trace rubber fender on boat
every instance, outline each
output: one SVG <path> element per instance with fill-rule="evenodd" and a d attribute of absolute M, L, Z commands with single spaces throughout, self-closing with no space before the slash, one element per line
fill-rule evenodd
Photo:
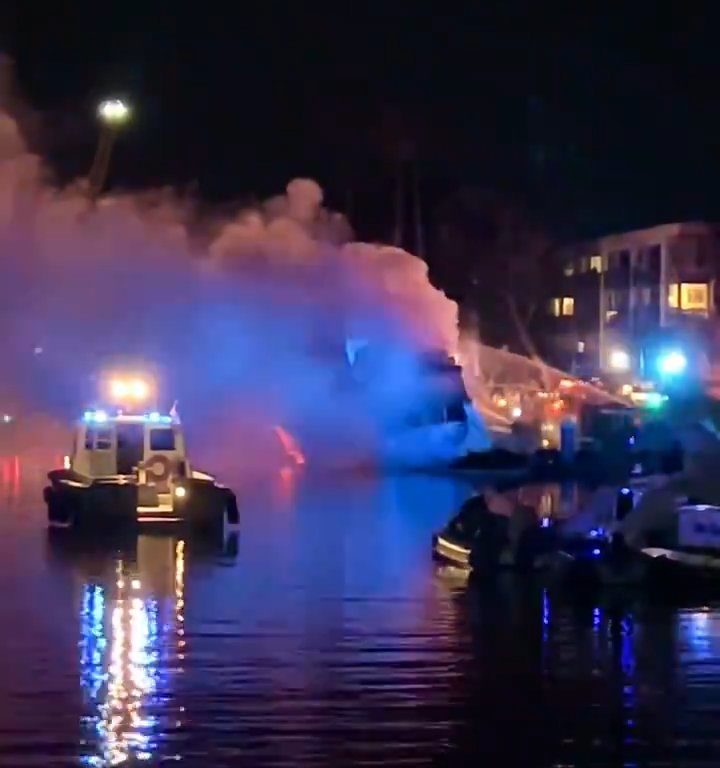
<path fill-rule="evenodd" d="M 169 458 L 163 455 L 158 454 L 154 454 L 147 459 L 144 463 L 144 467 L 147 473 L 157 482 L 165 481 L 169 477 L 171 470 L 171 463 Z"/>

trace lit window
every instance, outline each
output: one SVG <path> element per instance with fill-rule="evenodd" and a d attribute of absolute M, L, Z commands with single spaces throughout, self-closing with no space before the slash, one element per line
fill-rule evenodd
<path fill-rule="evenodd" d="M 574 313 L 574 297 L 563 297 L 562 302 L 562 315 L 567 316 L 572 316 Z"/>
<path fill-rule="evenodd" d="M 585 351 L 585 342 L 583 341 L 578 341 L 577 344 L 577 352 L 580 353 L 584 353 Z"/>
<path fill-rule="evenodd" d="M 549 301 L 548 308 L 549 313 L 554 316 L 560 316 L 561 312 L 561 298 L 554 298 Z"/>
<path fill-rule="evenodd" d="M 574 273 L 574 266 L 572 262 L 569 262 L 565 264 L 564 268 L 564 272 L 565 276 L 572 276 Z"/>
<path fill-rule="evenodd" d="M 708 309 L 708 288 L 707 284 L 699 283 L 682 283 L 680 287 L 680 308 L 684 310 L 706 312 Z"/>
<path fill-rule="evenodd" d="M 678 292 L 678 284 L 670 284 L 668 287 L 668 306 L 672 308 L 679 308 Z"/>
<path fill-rule="evenodd" d="M 603 259 L 601 255 L 595 255 L 590 257 L 590 270 L 594 271 L 599 273 L 603 271 Z"/>
<path fill-rule="evenodd" d="M 579 272 L 583 273 L 588 271 L 590 267 L 590 257 L 583 257 L 579 259 L 578 265 L 579 267 Z"/>

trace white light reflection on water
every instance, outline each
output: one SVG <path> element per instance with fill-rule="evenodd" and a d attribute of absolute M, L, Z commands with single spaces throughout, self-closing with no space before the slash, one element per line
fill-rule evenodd
<path fill-rule="evenodd" d="M 143 575 L 122 560 L 117 561 L 111 598 L 102 586 L 88 583 L 83 587 L 80 651 L 81 686 L 90 714 L 83 718 L 82 764 L 98 768 L 123 764 L 129 761 L 149 761 L 158 750 L 161 730 L 154 712 L 159 700 L 166 695 L 170 681 L 166 671 L 161 678 L 161 651 L 176 640 L 179 660 L 184 659 L 183 615 L 184 603 L 185 543 L 179 540 L 174 546 L 174 595 L 157 595 L 143 592 Z M 171 615 L 165 613 L 165 604 L 170 603 Z"/>

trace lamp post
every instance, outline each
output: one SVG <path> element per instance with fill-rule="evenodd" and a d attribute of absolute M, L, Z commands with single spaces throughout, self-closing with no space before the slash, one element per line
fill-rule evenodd
<path fill-rule="evenodd" d="M 96 152 L 89 175 L 89 197 L 93 201 L 97 198 L 106 182 L 113 146 L 118 133 L 128 121 L 131 115 L 131 111 L 129 105 L 121 99 L 110 99 L 102 101 L 98 106 L 97 115 L 100 122 L 100 130 Z"/>

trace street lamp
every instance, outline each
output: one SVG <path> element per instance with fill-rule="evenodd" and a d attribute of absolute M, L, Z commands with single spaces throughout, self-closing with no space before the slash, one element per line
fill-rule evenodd
<path fill-rule="evenodd" d="M 91 200 L 95 200 L 102 190 L 107 178 L 110 160 L 115 139 L 120 129 L 129 121 L 131 114 L 130 106 L 121 99 L 109 99 L 101 101 L 97 109 L 97 116 L 100 122 L 100 130 L 97 148 L 93 163 L 89 175 L 89 195 Z"/>
<path fill-rule="evenodd" d="M 101 102 L 98 107 L 97 113 L 99 118 L 103 123 L 115 126 L 119 126 L 127 122 L 130 116 L 130 109 L 128 105 L 120 99 L 109 99 Z"/>

